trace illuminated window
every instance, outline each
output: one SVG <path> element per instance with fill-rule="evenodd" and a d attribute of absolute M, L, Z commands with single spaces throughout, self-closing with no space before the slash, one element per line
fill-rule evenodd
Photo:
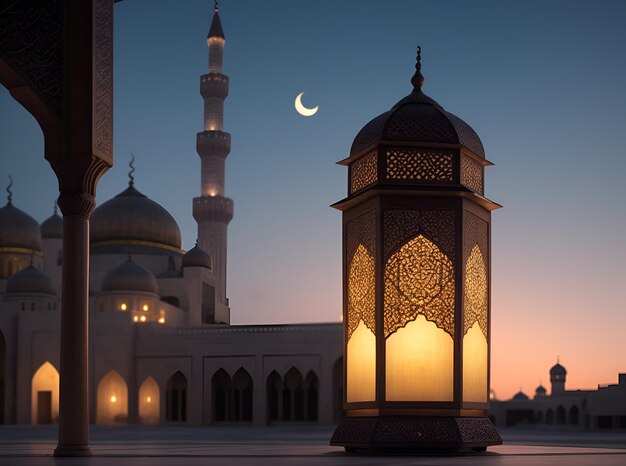
<path fill-rule="evenodd" d="M 102 378 L 98 385 L 96 403 L 97 407 L 96 414 L 96 423 L 103 424 L 123 423 L 127 422 L 128 408 L 128 392 L 126 383 L 118 372 L 111 370 Z"/>
<path fill-rule="evenodd" d="M 133 320 L 134 322 L 138 322 L 139 319 L 137 315 L 135 315 L 134 317 L 133 315 Z"/>
<path fill-rule="evenodd" d="M 158 424 L 160 420 L 160 394 L 158 385 L 153 377 L 147 377 L 142 383 L 139 389 L 139 422 L 142 424 Z"/>
<path fill-rule="evenodd" d="M 120 307 L 121 311 L 126 311 L 127 309 L 127 305 L 126 303 L 122 303 Z"/>
<path fill-rule="evenodd" d="M 142 315 L 140 318 L 141 323 L 142 322 L 146 322 L 146 316 Z"/>
<path fill-rule="evenodd" d="M 453 262 L 435 245 L 421 234 L 405 244 L 387 260 L 385 269 L 384 310 L 384 329 L 386 341 L 386 399 L 392 401 L 449 401 L 453 400 L 455 283 Z"/>
<path fill-rule="evenodd" d="M 160 310 L 159 314 L 158 323 L 160 324 L 164 324 L 165 322 L 165 312 L 164 310 Z"/>
<path fill-rule="evenodd" d="M 31 424 L 50 424 L 57 421 L 59 408 L 59 385 L 60 381 L 59 374 L 55 367 L 49 362 L 45 362 L 38 369 L 33 376 L 31 384 Z"/>
<path fill-rule="evenodd" d="M 487 376 L 488 358 L 487 327 L 488 288 L 486 263 L 478 245 L 474 245 L 466 262 L 465 271 L 464 304 L 463 368 L 463 401 L 486 402 L 488 397 Z"/>
<path fill-rule="evenodd" d="M 363 245 L 359 244 L 350 264 L 348 280 L 348 288 L 347 363 L 347 401 L 351 402 L 375 400 L 376 375 L 375 300 L 375 263 L 374 258 Z"/>
<path fill-rule="evenodd" d="M 146 312 L 150 309 L 149 308 L 147 304 L 144 304 L 142 308 L 143 311 Z"/>

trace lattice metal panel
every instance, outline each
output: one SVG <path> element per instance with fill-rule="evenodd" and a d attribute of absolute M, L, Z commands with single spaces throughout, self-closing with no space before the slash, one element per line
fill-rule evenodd
<path fill-rule="evenodd" d="M 466 271 L 464 291 L 465 302 L 464 307 L 464 334 L 477 321 L 486 338 L 488 334 L 488 283 L 489 245 L 488 241 L 489 229 L 488 223 L 469 212 L 465 212 L 464 229 L 464 262 Z"/>
<path fill-rule="evenodd" d="M 382 134 L 387 118 L 392 111 L 391 109 L 375 118 L 365 125 L 356 136 L 353 142 L 350 152 L 351 156 L 369 144 L 382 138 Z"/>
<path fill-rule="evenodd" d="M 465 146 L 477 155 L 483 158 L 485 157 L 485 153 L 483 145 L 477 133 L 466 123 L 461 119 L 449 112 L 443 111 L 454 127 L 458 136 L 459 143 Z"/>
<path fill-rule="evenodd" d="M 470 157 L 463 155 L 461 158 L 461 183 L 473 190 L 481 194 L 484 194 L 484 167 L 478 162 Z"/>
<path fill-rule="evenodd" d="M 351 165 L 350 193 L 353 193 L 377 181 L 377 156 L 376 152 L 374 152 L 361 158 Z"/>
<path fill-rule="evenodd" d="M 390 180 L 424 181 L 431 182 L 453 182 L 453 158 L 452 153 L 422 151 L 407 149 L 394 149 L 386 151 L 386 178 Z"/>
<path fill-rule="evenodd" d="M 457 134 L 453 126 L 442 112 L 432 105 L 424 104 L 417 104 L 413 105 L 405 105 L 401 106 L 389 117 L 382 134 L 383 139 L 387 140 L 410 141 L 417 141 L 437 143 L 450 143 L 455 144 L 458 140 Z"/>
<path fill-rule="evenodd" d="M 369 330 L 376 334 L 375 315 L 375 262 L 376 244 L 375 240 L 376 236 L 376 213 L 371 211 L 347 223 L 346 230 L 346 252 L 349 260 L 348 267 L 348 302 L 347 333 L 349 339 L 362 319 Z"/>
<path fill-rule="evenodd" d="M 384 318 L 385 338 L 420 315 L 433 322 L 442 329 L 454 337 L 455 285 L 454 264 L 455 242 L 455 213 L 451 210 L 417 210 L 391 209 L 384 212 L 385 303 Z"/>
<path fill-rule="evenodd" d="M 422 235 L 409 241 L 390 257 L 385 266 L 384 319 L 384 333 L 386 338 L 421 315 L 454 337 L 455 289 L 454 267 L 452 261 L 432 242 Z"/>

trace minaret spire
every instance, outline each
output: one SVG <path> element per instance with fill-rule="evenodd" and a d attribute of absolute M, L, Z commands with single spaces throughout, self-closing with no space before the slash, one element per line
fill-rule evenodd
<path fill-rule="evenodd" d="M 223 113 L 225 100 L 228 95 L 229 85 L 229 78 L 222 73 L 223 65 L 223 51 L 226 41 L 219 14 L 219 6 L 215 1 L 213 17 L 207 38 L 209 53 L 208 73 L 201 76 L 200 91 L 204 101 L 204 114 L 203 131 L 197 134 L 197 151 L 201 161 L 201 195 L 193 200 L 193 214 L 198 224 L 198 245 L 212 257 L 213 268 L 216 278 L 215 297 L 216 301 L 215 318 L 217 322 L 227 322 L 227 318 L 218 316 L 229 316 L 226 281 L 227 226 L 233 215 L 233 201 L 224 196 L 225 160 L 230 151 L 230 134 L 224 131 Z"/>
<path fill-rule="evenodd" d="M 6 189 L 7 193 L 8 193 L 7 200 L 8 201 L 7 203 L 10 207 L 12 204 L 12 194 L 13 196 L 12 189 L 13 181 L 12 176 L 9 175 L 8 177 L 9 179 L 9 183 Z"/>
<path fill-rule="evenodd" d="M 131 153 L 131 159 L 129 163 L 129 169 L 130 169 L 128 174 L 129 180 L 129 187 L 134 187 L 134 177 L 133 175 L 135 171 L 134 163 L 135 161 L 135 157 L 133 153 Z"/>

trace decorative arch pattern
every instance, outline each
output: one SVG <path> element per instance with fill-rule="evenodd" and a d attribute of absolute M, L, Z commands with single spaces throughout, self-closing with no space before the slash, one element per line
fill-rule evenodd
<path fill-rule="evenodd" d="M 138 400 L 139 414 L 139 421 L 143 424 L 158 424 L 160 420 L 160 391 L 157 383 L 153 377 L 147 377 L 142 383 L 139 388 Z"/>
<path fill-rule="evenodd" d="M 224 369 L 220 369 L 212 376 L 212 382 L 213 421 L 217 422 L 233 422 L 252 421 L 253 413 L 253 381 L 250 375 L 244 368 L 240 368 L 231 379 L 229 375 Z"/>
<path fill-rule="evenodd" d="M 59 406 L 59 372 L 49 361 L 45 361 L 35 372 L 31 381 L 31 424 L 49 424 L 58 422 Z"/>
<path fill-rule="evenodd" d="M 166 386 L 166 422 L 186 422 L 187 418 L 187 379 L 179 370 L 168 379 Z"/>
<path fill-rule="evenodd" d="M 282 378 L 275 370 L 268 376 L 267 385 L 268 418 L 270 422 L 284 422 L 305 421 L 312 422 L 317 421 L 318 417 L 319 384 L 317 376 L 312 370 L 303 378 L 301 372 L 293 366 Z"/>
<path fill-rule="evenodd" d="M 128 391 L 126 383 L 122 376 L 114 370 L 110 370 L 98 383 L 96 405 L 97 405 L 96 420 L 96 424 L 105 424 L 126 423 L 128 419 Z"/>

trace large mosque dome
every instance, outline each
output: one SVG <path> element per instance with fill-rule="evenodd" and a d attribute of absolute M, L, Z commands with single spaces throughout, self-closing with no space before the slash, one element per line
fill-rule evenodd
<path fill-rule="evenodd" d="M 140 249 L 157 249 L 181 253 L 181 237 L 179 228 L 176 222 L 166 209 L 135 189 L 132 182 L 128 188 L 113 198 L 100 205 L 93 213 L 91 221 L 91 244 L 92 252 L 134 252 Z"/>
<path fill-rule="evenodd" d="M 350 156 L 354 155 L 372 143 L 382 141 L 405 141 L 433 144 L 447 144 L 462 145 L 481 158 L 485 158 L 484 148 L 478 135 L 468 124 L 458 117 L 446 111 L 435 101 L 422 92 L 422 87 L 424 79 L 420 72 L 418 56 L 418 64 L 417 71 L 412 80 L 414 88 L 411 94 L 402 99 L 388 111 L 378 116 L 365 125 L 356 136 L 351 147 Z"/>
<path fill-rule="evenodd" d="M 63 219 L 57 214 L 56 207 L 53 215 L 44 221 L 41 225 L 41 234 L 42 238 L 62 238 L 63 234 Z"/>
<path fill-rule="evenodd" d="M 41 253 L 41 234 L 38 222 L 21 210 L 13 206 L 10 200 L 4 207 L 0 208 L 0 250 L 17 253 L 30 254 L 34 252 Z"/>

